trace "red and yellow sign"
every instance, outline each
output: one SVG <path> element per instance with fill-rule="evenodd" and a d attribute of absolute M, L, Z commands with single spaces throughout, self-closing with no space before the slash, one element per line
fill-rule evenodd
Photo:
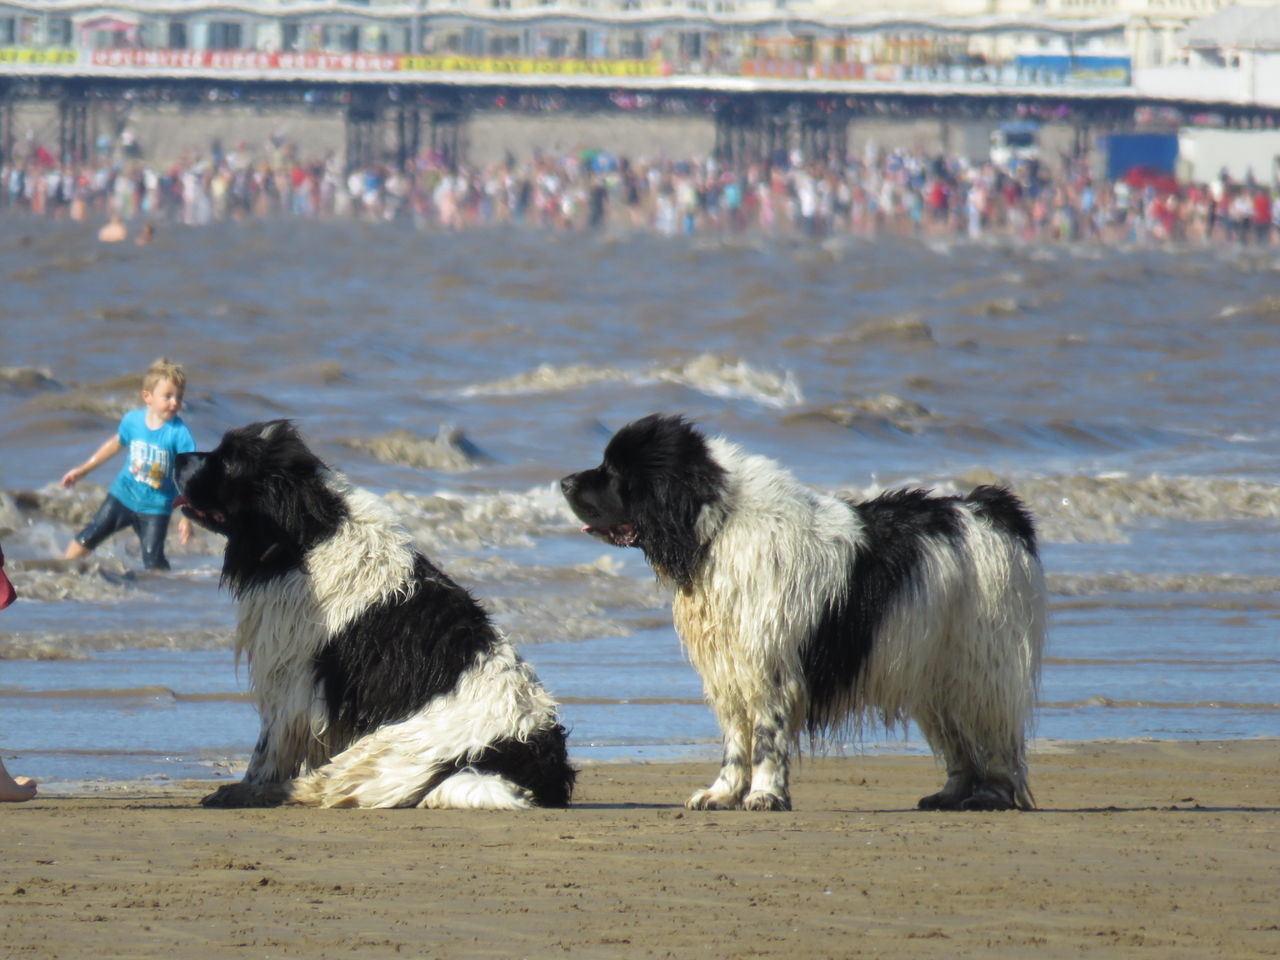
<path fill-rule="evenodd" d="M 492 74 L 516 74 L 527 75 L 548 74 L 582 76 L 614 76 L 618 77 L 661 76 L 667 72 L 659 60 L 607 60 L 441 56 L 406 56 L 400 69 L 418 72 L 458 72 Z"/>
<path fill-rule="evenodd" d="M 94 67 L 145 68 L 174 70 L 195 69 L 273 71 L 307 71 L 373 73 L 396 72 L 435 72 L 524 75 L 608 76 L 615 77 L 660 76 L 666 72 L 660 60 L 608 60 L 478 57 L 316 52 L 298 53 L 240 51 L 107 49 L 90 51 L 89 62 Z M 73 63 L 76 54 L 69 51 Z"/>

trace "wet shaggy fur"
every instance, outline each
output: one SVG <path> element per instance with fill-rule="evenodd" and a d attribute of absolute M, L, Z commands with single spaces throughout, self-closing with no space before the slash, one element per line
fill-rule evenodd
<path fill-rule="evenodd" d="M 574 780 L 555 703 L 473 597 L 412 546 L 409 536 L 379 499 L 352 486 L 317 459 L 286 420 L 229 430 L 215 451 L 180 455 L 175 464 L 181 504 L 188 516 L 227 538 L 222 579 L 239 601 L 235 650 L 248 659 L 253 695 L 261 717 L 261 733 L 242 781 L 225 785 L 202 801 L 209 806 L 260 806 L 292 801 L 320 806 L 510 808 L 567 805 Z"/>
<path fill-rule="evenodd" d="M 1019 501 L 1005 489 L 985 485 L 960 498 L 912 490 L 889 492 L 867 502 L 849 502 L 805 487 L 774 462 L 704 434 L 681 417 L 654 415 L 625 426 L 608 443 L 601 466 L 564 477 L 561 489 L 587 531 L 615 545 L 640 547 L 658 576 L 674 588 L 673 619 L 722 729 L 725 754 L 717 781 L 688 799 L 689 808 L 790 809 L 789 757 L 798 740 L 873 721 L 892 726 L 913 719 L 947 770 L 945 787 L 920 801 L 922 809 L 1030 809 L 1024 739 L 1035 705 L 1046 620 L 1043 578 L 1032 519 Z"/>

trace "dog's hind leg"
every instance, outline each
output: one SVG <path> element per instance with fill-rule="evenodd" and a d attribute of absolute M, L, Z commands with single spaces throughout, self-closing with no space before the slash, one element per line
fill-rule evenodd
<path fill-rule="evenodd" d="M 427 794 L 418 805 L 422 808 L 435 809 L 468 809 L 519 810 L 533 808 L 532 793 L 498 774 L 482 772 L 471 767 L 466 767 L 449 776 Z"/>
<path fill-rule="evenodd" d="M 1021 749 L 1021 738 L 1015 735 L 1003 737 L 996 736 L 974 737 L 953 721 L 916 717 L 917 723 L 936 754 L 945 761 L 948 777 L 943 789 L 919 800 L 918 808 L 928 810 L 963 810 L 988 811 L 1032 808 L 1034 804 L 1026 785 L 1026 771 Z"/>
<path fill-rule="evenodd" d="M 686 803 L 687 808 L 698 810 L 739 808 L 749 786 L 751 741 L 749 720 L 745 717 L 721 718 L 723 737 L 723 756 L 719 776 L 709 788 L 695 792 Z"/>
<path fill-rule="evenodd" d="M 946 764 L 947 779 L 944 787 L 939 791 L 918 800 L 918 808 L 926 810 L 961 810 L 964 800 L 973 792 L 975 781 L 972 759 L 963 744 L 963 739 L 950 721 L 932 714 L 921 714 L 913 717 L 936 757 Z"/>

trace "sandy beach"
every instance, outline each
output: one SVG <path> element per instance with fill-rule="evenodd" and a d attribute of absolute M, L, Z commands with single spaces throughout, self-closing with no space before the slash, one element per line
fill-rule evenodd
<path fill-rule="evenodd" d="M 0 882 L 6 955 L 17 958 L 124 957 L 733 957 L 1059 957 L 1262 958 L 1280 953 L 1275 894 L 1280 887 L 1280 742 L 1043 743 L 1033 758 L 1033 784 L 1041 809 L 1033 813 L 959 815 L 916 812 L 913 801 L 936 783 L 933 761 L 917 757 L 847 757 L 806 760 L 797 773 L 792 814 L 688 813 L 678 802 L 712 775 L 712 764 L 594 765 L 582 771 L 577 805 L 568 810 L 504 813 L 284 809 L 205 811 L 195 802 L 208 784 L 189 783 L 57 796 L 0 809 L 5 876 Z"/>

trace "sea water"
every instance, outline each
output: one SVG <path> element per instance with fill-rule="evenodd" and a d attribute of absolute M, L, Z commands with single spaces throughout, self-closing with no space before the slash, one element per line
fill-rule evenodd
<path fill-rule="evenodd" d="M 557 491 L 561 475 L 596 464 L 612 430 L 651 411 L 677 412 L 785 464 L 807 484 L 861 497 L 902 485 L 956 493 L 983 482 L 1009 483 L 1037 516 L 1050 591 L 1051 625 L 1036 734 L 1040 739 L 1280 737 L 1280 493 L 1276 371 L 1280 369 L 1280 251 L 1227 248 L 1167 250 L 855 239 L 684 238 L 488 229 L 447 235 L 358 222 L 222 224 L 204 228 L 163 227 L 155 245 L 100 245 L 84 226 L 10 218 L 0 242 L 0 538 L 22 599 L 0 615 L 0 748 L 10 768 L 64 790 L 123 780 L 233 777 L 258 735 L 245 669 L 232 655 L 233 600 L 219 585 L 221 538 L 203 531 L 185 548 L 170 534 L 171 574 L 143 573 L 132 533 L 118 534 L 82 565 L 51 562 L 98 505 L 120 458 L 66 492 L 57 480 L 112 434 L 121 413 L 138 405 L 139 373 L 162 353 L 188 366 L 187 420 L 204 449 L 230 426 L 291 417 L 323 459 L 390 502 L 421 548 L 481 598 L 562 704 L 576 761 L 715 759 L 719 732 L 670 623 L 669 601 L 636 550 L 616 549 L 583 535 Z M 910 725 L 816 745 L 838 751 L 927 752 Z"/>

